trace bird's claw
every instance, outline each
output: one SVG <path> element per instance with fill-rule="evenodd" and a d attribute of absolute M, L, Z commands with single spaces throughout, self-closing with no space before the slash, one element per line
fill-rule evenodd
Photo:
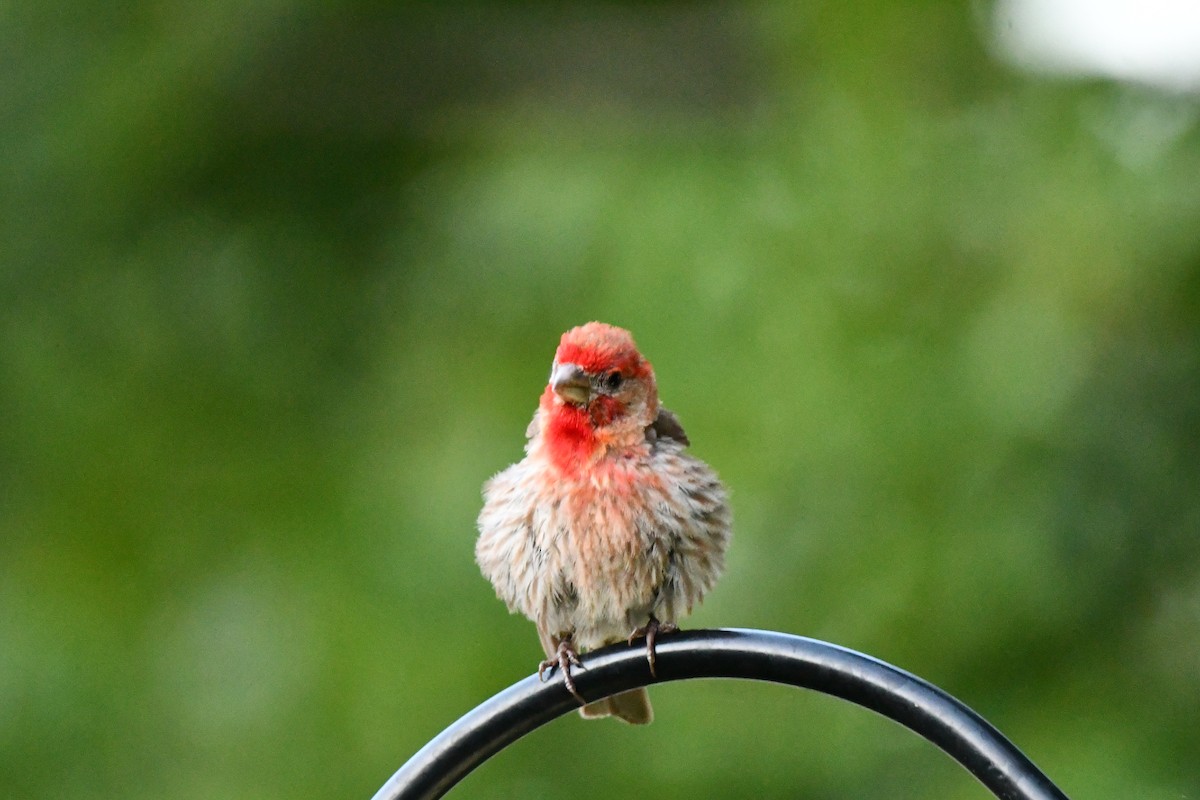
<path fill-rule="evenodd" d="M 583 705 L 587 702 L 577 691 L 571 672 L 572 666 L 584 668 L 582 663 L 570 639 L 564 639 L 558 643 L 555 653 L 538 664 L 538 675 L 540 681 L 545 682 L 547 670 L 552 673 L 555 669 L 561 670 L 563 677 L 563 682 L 568 691 Z"/>
<path fill-rule="evenodd" d="M 651 615 L 646 625 L 635 629 L 628 638 L 627 643 L 631 646 L 636 638 L 646 637 L 647 659 L 652 677 L 657 677 L 656 670 L 656 640 L 659 635 L 672 633 L 679 630 L 678 626 L 674 623 L 669 622 L 665 623 L 660 622 L 657 618 Z"/>

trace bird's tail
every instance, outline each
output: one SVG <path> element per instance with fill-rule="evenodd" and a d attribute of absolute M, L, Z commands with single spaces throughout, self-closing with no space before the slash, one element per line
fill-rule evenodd
<path fill-rule="evenodd" d="M 653 712 L 647 692 L 644 687 L 619 693 L 588 704 L 580 708 L 580 714 L 585 718 L 595 718 L 614 716 L 630 724 L 649 724 L 653 719 Z"/>

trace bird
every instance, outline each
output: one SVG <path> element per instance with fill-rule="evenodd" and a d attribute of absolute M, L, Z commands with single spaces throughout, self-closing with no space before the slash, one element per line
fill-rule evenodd
<path fill-rule="evenodd" d="M 537 665 L 540 678 L 560 670 L 565 687 L 580 701 L 583 718 L 612 716 L 632 724 L 649 724 L 654 716 L 645 688 L 630 690 L 589 703 L 577 691 L 571 668 L 581 667 L 580 653 L 610 644 L 644 638 L 650 673 L 656 676 L 656 639 L 678 629 L 678 620 L 700 602 L 722 574 L 731 534 L 731 515 L 726 488 L 710 466 L 687 451 L 690 441 L 677 417 L 660 405 L 653 366 L 639 351 L 630 331 L 601 322 L 589 322 L 562 333 L 535 415 L 526 431 L 525 457 L 485 482 L 475 550 L 477 565 L 512 613 L 521 613 L 534 623 L 546 658 Z"/>

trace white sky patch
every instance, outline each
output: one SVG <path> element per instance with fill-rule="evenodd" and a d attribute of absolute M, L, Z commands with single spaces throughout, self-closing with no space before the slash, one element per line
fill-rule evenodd
<path fill-rule="evenodd" d="M 1004 55 L 1016 65 L 1033 71 L 1083 75 L 1096 75 L 1178 91 L 1200 92 L 1200 0 L 997 0 L 994 18 L 995 37 Z"/>

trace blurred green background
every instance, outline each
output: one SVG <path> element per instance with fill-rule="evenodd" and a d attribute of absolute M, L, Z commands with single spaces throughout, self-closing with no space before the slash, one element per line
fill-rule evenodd
<path fill-rule="evenodd" d="M 986 6 L 937 3 L 319 4 L 3 4 L 0 20 L 0 797 L 366 798 L 423 743 L 479 701 L 530 673 L 540 655 L 532 624 L 507 614 L 472 561 L 481 482 L 517 458 L 560 332 L 592 318 L 629 327 L 656 368 L 664 400 L 731 488 L 737 525 L 726 577 L 687 625 L 762 627 L 824 638 L 886 659 L 945 688 L 991 719 L 1074 798 L 1182 798 L 1200 791 L 1200 110 L 1194 98 L 1096 80 L 1066 81 L 1022 74 L 994 57 Z M 656 687 L 657 722 L 645 730 L 570 716 L 529 736 L 470 775 L 453 797 L 624 797 L 987 798 L 986 791 L 931 745 L 868 712 L 812 693 L 736 681 Z"/>

